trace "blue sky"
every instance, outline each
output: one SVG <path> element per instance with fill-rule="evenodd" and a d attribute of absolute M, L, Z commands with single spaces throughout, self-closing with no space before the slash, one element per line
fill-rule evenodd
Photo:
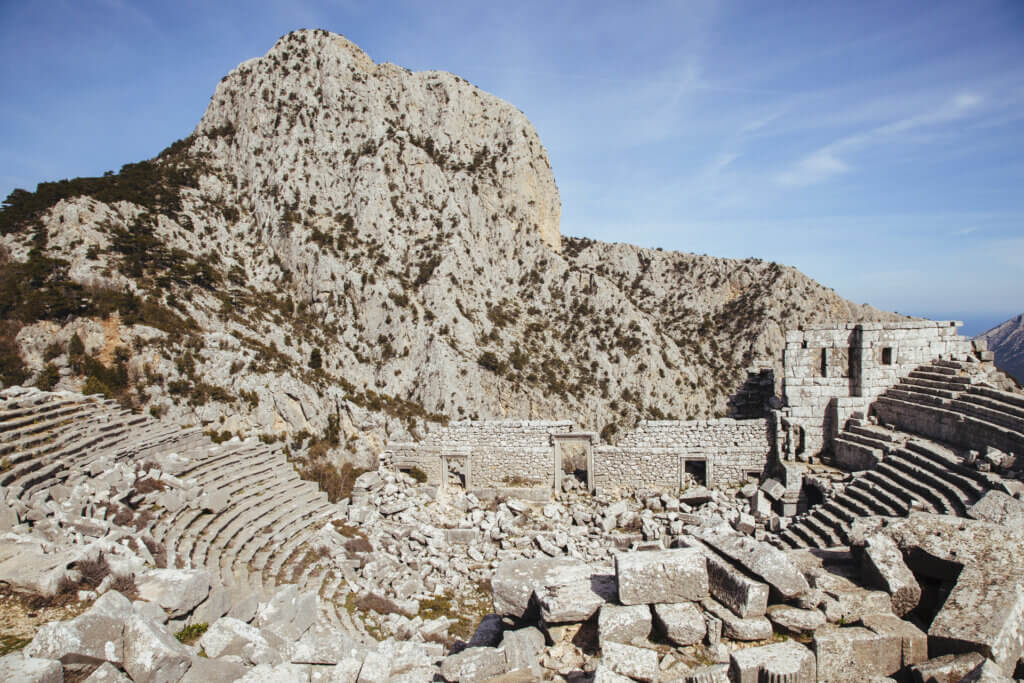
<path fill-rule="evenodd" d="M 218 80 L 241 61 L 266 53 L 278 37 L 296 28 L 322 28 L 344 34 L 379 62 L 450 71 L 518 106 L 535 125 L 549 153 L 562 198 L 562 234 L 730 257 L 754 256 L 795 266 L 848 298 L 903 313 L 965 320 L 970 334 L 1024 311 L 1024 2 L 767 2 L 418 2 L 136 2 L 108 0 L 0 2 L 0 195 L 47 180 L 100 173 L 154 154 L 195 127 Z"/>

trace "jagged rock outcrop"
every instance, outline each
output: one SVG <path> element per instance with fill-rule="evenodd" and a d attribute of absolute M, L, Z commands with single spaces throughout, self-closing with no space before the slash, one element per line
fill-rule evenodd
<path fill-rule="evenodd" d="M 223 433 L 299 435 L 291 445 L 308 446 L 307 435 L 369 464 L 387 439 L 418 438 L 438 420 L 475 417 L 570 418 L 613 439 L 615 428 L 643 417 L 698 417 L 726 413 L 728 397 L 743 385 L 746 367 L 761 358 L 779 370 L 785 329 L 816 321 L 893 319 L 895 315 L 850 303 L 793 269 L 754 259 L 731 260 L 559 237 L 560 204 L 551 168 L 538 136 L 521 111 L 448 73 L 412 73 L 391 64 L 375 64 L 351 42 L 323 31 L 299 31 L 283 37 L 265 56 L 243 63 L 221 81 L 197 130 L 150 161 L 127 165 L 115 175 L 42 184 L 35 193 L 14 191 L 0 215 L 0 382 L 35 382 L 44 388 L 103 391 L 177 420 Z"/>
<path fill-rule="evenodd" d="M 995 362 L 998 367 L 1015 378 L 1020 383 L 1024 383 L 1024 313 L 1014 317 L 977 336 L 976 339 L 982 339 L 987 342 L 989 350 L 993 351 L 995 355 Z"/>

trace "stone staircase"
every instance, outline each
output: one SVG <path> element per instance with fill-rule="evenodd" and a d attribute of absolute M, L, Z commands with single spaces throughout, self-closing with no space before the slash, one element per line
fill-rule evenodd
<path fill-rule="evenodd" d="M 367 634 L 343 607 L 350 586 L 344 575 L 344 558 L 320 557 L 310 563 L 317 532 L 339 512 L 315 484 L 300 479 L 280 448 L 252 441 L 215 444 L 197 429 L 184 429 L 123 410 L 115 402 L 75 394 L 9 390 L 0 396 L 0 500 L 19 501 L 36 516 L 68 499 L 70 489 L 103 476 L 113 463 L 125 463 L 140 472 L 157 464 L 177 485 L 142 494 L 127 486 L 109 501 L 152 511 L 152 520 L 138 532 L 165 546 L 168 566 L 205 568 L 225 585 L 264 595 L 279 584 L 295 583 L 320 595 L 323 617 L 361 638 Z M 90 505 L 74 512 L 84 517 L 109 521 L 118 505 Z"/>
<path fill-rule="evenodd" d="M 998 477 L 965 464 L 963 453 L 968 449 L 983 451 L 988 446 L 999 448 L 1019 437 L 1024 448 L 1024 396 L 996 390 L 976 382 L 978 376 L 970 372 L 969 363 L 941 359 L 918 368 L 876 400 L 872 407 L 883 426 L 868 423 L 858 414 L 851 418 L 834 442 L 833 464 L 854 473 L 843 489 L 794 520 L 777 538 L 788 547 L 830 547 L 849 543 L 849 531 L 856 518 L 872 515 L 904 516 L 913 509 L 947 515 L 966 516 L 967 509 L 997 483 Z"/>

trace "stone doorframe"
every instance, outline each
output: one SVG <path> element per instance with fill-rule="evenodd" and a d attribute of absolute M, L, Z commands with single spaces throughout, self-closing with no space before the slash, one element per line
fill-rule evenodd
<path fill-rule="evenodd" d="M 453 450 L 451 451 L 441 451 L 440 456 L 441 465 L 440 472 L 441 476 L 440 489 L 447 489 L 451 462 L 457 460 L 461 460 L 463 464 L 464 482 L 464 487 L 467 492 L 471 489 L 472 458 L 469 455 L 469 453 Z"/>
<path fill-rule="evenodd" d="M 583 443 L 586 450 L 587 491 L 593 493 L 595 489 L 594 478 L 594 449 L 598 441 L 598 434 L 594 432 L 565 432 L 563 433 L 551 433 L 551 440 L 554 466 L 553 487 L 556 495 L 561 491 L 563 473 L 562 468 L 562 445 L 566 443 Z"/>
<path fill-rule="evenodd" d="M 709 457 L 709 453 L 702 449 L 685 450 L 680 456 L 678 481 L 681 489 L 686 471 L 686 466 L 688 462 L 704 462 L 705 478 L 704 487 L 712 488 L 713 474 L 713 458 Z"/>

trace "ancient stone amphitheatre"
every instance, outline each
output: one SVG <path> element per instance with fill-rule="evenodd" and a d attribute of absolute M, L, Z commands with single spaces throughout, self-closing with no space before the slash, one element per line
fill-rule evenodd
<path fill-rule="evenodd" d="M 4 269 L 36 285 L 3 280 L 4 385 L 0 392 L 0 491 L 1 679 L 7 681 L 958 681 L 1024 678 L 1024 391 L 997 368 L 983 343 L 958 336 L 958 322 L 914 320 L 844 301 L 794 270 L 763 263 L 671 254 L 560 237 L 558 194 L 540 142 L 522 113 L 450 75 L 376 64 L 340 36 L 306 30 L 285 37 L 263 58 L 244 63 L 222 81 L 195 135 L 110 178 L 63 181 L 9 198 L 1 217 Z"/>

